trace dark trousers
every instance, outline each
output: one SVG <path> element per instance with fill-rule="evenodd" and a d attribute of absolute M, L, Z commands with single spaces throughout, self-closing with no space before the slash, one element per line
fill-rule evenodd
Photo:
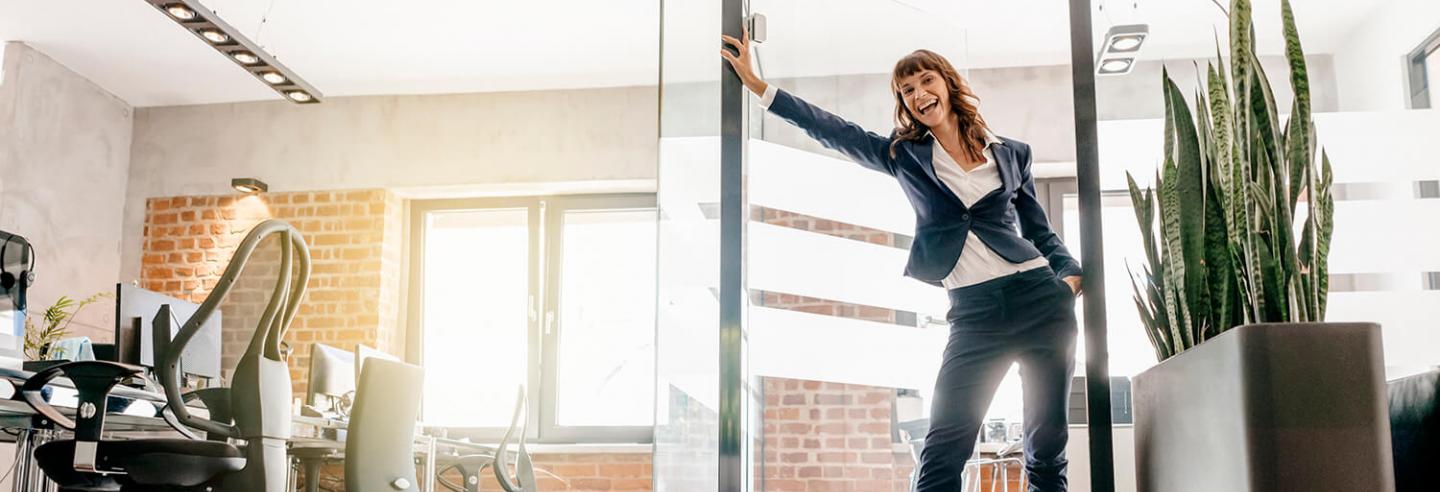
<path fill-rule="evenodd" d="M 999 385 L 1013 362 L 1018 362 L 1023 385 L 1025 465 L 1031 492 L 1062 492 L 1066 490 L 1067 401 L 1075 359 L 1074 352 L 1077 327 L 1074 312 L 1075 299 L 1069 287 L 1048 268 L 1039 268 L 948 291 L 952 306 L 947 316 L 951 329 L 938 377 L 931 413 L 931 423 L 921 455 L 917 490 L 921 492 L 951 492 L 960 490 L 965 463 L 971 457 L 982 422 Z"/>

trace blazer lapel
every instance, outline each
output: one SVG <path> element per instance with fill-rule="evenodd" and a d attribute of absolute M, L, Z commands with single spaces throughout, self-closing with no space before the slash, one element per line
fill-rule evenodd
<path fill-rule="evenodd" d="M 1004 143 L 1002 142 L 993 146 L 992 151 L 996 160 L 996 165 L 1000 175 L 1003 187 L 1006 192 L 1012 192 L 1019 187 L 1018 178 L 1018 170 L 1016 166 L 1014 151 Z"/>
<path fill-rule="evenodd" d="M 939 178 L 935 168 L 933 150 L 935 141 L 933 136 L 928 133 L 921 140 L 909 142 L 912 154 L 916 159 L 921 168 L 943 194 L 953 200 L 963 208 L 965 207 L 963 201 Z"/>

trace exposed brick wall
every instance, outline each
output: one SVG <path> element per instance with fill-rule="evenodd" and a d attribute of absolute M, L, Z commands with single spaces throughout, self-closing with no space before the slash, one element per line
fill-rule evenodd
<path fill-rule="evenodd" d="M 651 454 L 647 452 L 626 452 L 622 453 L 540 453 L 532 455 L 536 471 L 538 490 L 543 491 L 604 492 L 647 492 L 652 490 L 652 479 Z M 346 490 L 343 480 L 344 470 L 341 464 L 331 464 L 322 470 L 320 488 L 325 491 L 340 492 Z M 488 468 L 481 474 L 480 491 L 501 491 L 492 471 Z M 442 476 L 452 484 L 461 484 L 463 479 L 458 472 L 451 470 Z M 438 484 L 435 489 L 439 491 L 447 490 Z M 417 469 L 417 477 L 424 481 L 425 477 L 419 475 Z"/>
<path fill-rule="evenodd" d="M 652 490 L 651 453 L 573 453 L 569 454 L 537 454 L 533 456 L 537 471 L 537 480 L 540 491 L 588 491 L 639 492 Z M 501 490 L 492 476 L 483 483 L 482 490 L 495 491 Z M 558 479 L 537 470 L 545 470 L 564 479 Z"/>
<path fill-rule="evenodd" d="M 302 233 L 311 251 L 312 271 L 305 299 L 284 339 L 292 349 L 290 363 L 294 393 L 303 394 L 307 380 L 309 347 L 317 341 L 349 350 L 363 343 L 400 356 L 404 338 L 398 323 L 403 207 L 394 195 L 384 190 L 355 190 L 161 198 L 147 200 L 141 280 L 142 287 L 197 302 L 208 295 L 233 255 L 236 246 L 254 225 L 267 218 L 285 219 Z M 223 365 L 227 377 L 252 336 L 273 287 L 278 269 L 279 248 L 276 236 L 262 243 L 222 306 Z"/>
<path fill-rule="evenodd" d="M 778 209 L 756 206 L 751 207 L 751 221 L 791 228 L 879 245 L 901 248 L 908 248 L 912 238 L 908 236 L 885 231 Z"/>
<path fill-rule="evenodd" d="M 891 435 L 891 413 L 895 394 L 894 389 L 813 381 L 765 378 L 764 442 L 763 463 L 765 480 L 763 491 L 906 491 L 913 463 L 907 451 L 895 451 Z"/>
<path fill-rule="evenodd" d="M 859 319 L 887 323 L 896 323 L 898 311 L 886 308 L 841 302 L 824 299 L 765 291 L 753 291 L 752 296 L 752 305 L 797 311 L 823 315 Z"/>

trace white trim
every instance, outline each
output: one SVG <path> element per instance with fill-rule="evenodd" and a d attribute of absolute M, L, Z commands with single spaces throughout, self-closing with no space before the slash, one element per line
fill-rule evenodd
<path fill-rule="evenodd" d="M 441 199 L 507 197 L 553 195 L 626 193 L 655 193 L 658 188 L 657 181 L 652 179 L 636 179 L 632 180 L 599 180 L 548 182 L 474 184 L 447 185 L 391 188 L 392 192 L 402 199 Z"/>
<path fill-rule="evenodd" d="M 640 443 L 630 443 L 628 444 L 527 444 L 527 450 L 533 455 L 564 454 L 647 454 L 653 452 L 653 445 Z"/>

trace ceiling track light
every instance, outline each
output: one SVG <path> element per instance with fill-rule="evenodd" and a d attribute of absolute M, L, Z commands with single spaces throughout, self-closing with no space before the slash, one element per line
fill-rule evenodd
<path fill-rule="evenodd" d="M 1144 24 L 1114 25 L 1107 31 L 1095 64 L 1096 74 L 1102 76 L 1129 74 L 1134 68 L 1140 48 L 1148 38 L 1148 25 Z"/>
<path fill-rule="evenodd" d="M 278 62 L 275 58 L 203 6 L 198 0 L 145 0 L 169 18 L 219 52 L 286 99 L 298 104 L 312 104 L 321 102 L 323 95 L 292 71 Z"/>

